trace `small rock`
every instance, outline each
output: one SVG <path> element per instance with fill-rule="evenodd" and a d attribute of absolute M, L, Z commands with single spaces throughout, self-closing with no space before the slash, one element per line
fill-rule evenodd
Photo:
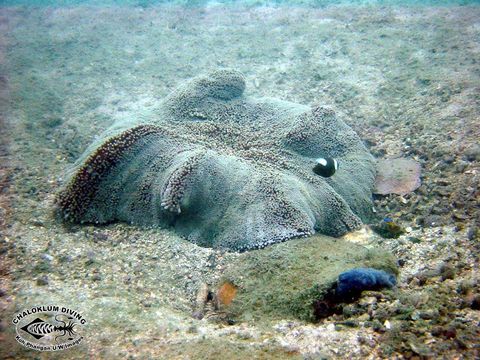
<path fill-rule="evenodd" d="M 480 295 L 475 295 L 472 300 L 470 306 L 473 310 L 480 310 Z"/>
<path fill-rule="evenodd" d="M 365 313 L 357 317 L 357 320 L 360 322 L 362 322 L 370 320 L 370 315 L 367 313 Z"/>
<path fill-rule="evenodd" d="M 468 240 L 472 241 L 473 240 L 478 238 L 479 236 L 479 230 L 477 225 L 475 224 L 472 225 L 472 226 L 468 228 L 467 232 L 466 236 L 467 235 Z"/>
<path fill-rule="evenodd" d="M 204 315 L 201 311 L 194 311 L 192 315 L 192 317 L 199 320 L 203 319 Z"/>
<path fill-rule="evenodd" d="M 423 225 L 425 226 L 432 227 L 436 227 L 446 225 L 445 222 L 445 220 L 439 215 L 427 215 L 423 220 Z"/>
<path fill-rule="evenodd" d="M 444 281 L 447 279 L 453 279 L 455 276 L 455 270 L 452 265 L 448 264 L 449 263 L 445 263 L 441 265 L 439 271 L 443 282 Z"/>
<path fill-rule="evenodd" d="M 382 221 L 377 225 L 372 226 L 372 229 L 377 233 L 384 238 L 390 239 L 397 238 L 401 235 L 405 233 L 405 230 L 399 224 L 388 218 Z"/>
<path fill-rule="evenodd" d="M 38 219 L 33 219 L 31 223 L 32 223 L 33 226 L 39 227 L 43 227 L 44 225 L 43 221 L 42 221 Z"/>
<path fill-rule="evenodd" d="M 365 311 L 365 310 L 353 304 L 351 304 L 343 306 L 342 313 L 345 318 L 346 318 L 360 314 Z M 324 312 L 326 317 L 330 315 L 330 311 L 326 310 Z M 369 318 L 368 314 L 367 315 Z"/>
<path fill-rule="evenodd" d="M 454 166 L 453 171 L 456 173 L 463 173 L 468 166 L 468 163 L 464 162 L 459 162 L 461 163 L 458 163 Z"/>
<path fill-rule="evenodd" d="M 192 325 L 187 329 L 187 333 L 193 334 L 197 334 L 198 333 L 198 329 L 197 326 L 193 325 Z"/>
<path fill-rule="evenodd" d="M 358 322 L 354 320 L 345 320 L 345 321 L 338 323 L 337 324 L 337 325 L 341 325 L 346 327 L 350 327 L 354 328 L 358 326 Z"/>
<path fill-rule="evenodd" d="M 374 348 L 376 345 L 376 343 L 374 339 L 371 339 L 367 337 L 362 336 L 358 336 L 358 340 L 359 344 L 363 344 L 369 346 L 369 347 Z M 324 357 L 327 358 L 329 357 Z"/>
<path fill-rule="evenodd" d="M 95 257 L 95 253 L 93 251 L 89 251 L 87 254 L 87 261 L 85 263 L 86 267 L 87 266 L 93 265 L 96 262 Z"/>
<path fill-rule="evenodd" d="M 93 240 L 96 242 L 100 242 L 108 240 L 109 237 L 108 234 L 107 234 L 100 232 L 94 232 L 93 235 Z"/>
<path fill-rule="evenodd" d="M 46 261 L 51 262 L 53 259 L 54 258 L 50 255 L 46 253 L 45 253 L 41 255 L 41 259 L 45 260 Z"/>
<path fill-rule="evenodd" d="M 457 287 L 457 293 L 464 295 L 467 295 L 470 291 L 476 284 L 476 282 L 474 279 L 468 278 L 470 279 L 466 279 L 460 282 Z"/>
<path fill-rule="evenodd" d="M 409 345 L 412 351 L 421 356 L 429 357 L 433 355 L 432 352 L 426 345 L 418 343 L 417 344 L 412 342 L 408 344 Z"/>
<path fill-rule="evenodd" d="M 455 327 L 450 327 L 448 328 L 443 330 L 442 335 L 444 338 L 448 339 L 452 339 L 456 338 L 457 334 L 457 329 L 456 331 Z"/>
<path fill-rule="evenodd" d="M 141 343 L 141 341 L 137 339 L 136 339 L 132 341 L 132 345 L 136 347 L 138 347 Z"/>
<path fill-rule="evenodd" d="M 443 157 L 443 161 L 447 164 L 451 164 L 455 161 L 455 157 L 451 155 L 447 155 Z"/>
<path fill-rule="evenodd" d="M 33 271 L 37 273 L 49 273 L 51 270 L 51 266 L 49 261 L 43 260 L 39 262 L 34 266 Z"/>
<path fill-rule="evenodd" d="M 59 262 L 63 263 L 67 262 L 67 263 L 72 261 L 73 259 L 74 258 L 70 255 L 62 255 L 61 257 L 60 255 Z"/>
<path fill-rule="evenodd" d="M 419 311 L 419 316 L 421 319 L 428 320 L 434 319 L 439 317 L 439 313 L 438 310 L 434 309 L 430 309 L 432 310 Z"/>
<path fill-rule="evenodd" d="M 381 322 L 375 319 L 372 323 L 372 329 L 377 332 L 382 333 L 384 333 L 386 330 L 384 326 L 383 326 Z"/>
<path fill-rule="evenodd" d="M 413 311 L 411 316 L 410 314 L 410 318 L 414 321 L 416 321 L 420 319 L 420 311 L 416 310 L 414 312 Z"/>
<path fill-rule="evenodd" d="M 421 185 L 420 176 L 421 169 L 419 163 L 414 160 L 401 158 L 396 159 L 387 159 L 379 160 L 377 164 L 377 176 L 375 180 L 375 186 L 374 193 L 382 195 L 392 194 L 405 195 L 417 189 Z"/>
<path fill-rule="evenodd" d="M 44 275 L 40 277 L 36 280 L 37 285 L 44 286 L 49 284 L 48 276 Z"/>
<path fill-rule="evenodd" d="M 152 302 L 146 299 L 145 299 L 140 302 L 143 306 L 148 308 L 152 306 Z"/>
<path fill-rule="evenodd" d="M 359 305 L 363 306 L 372 305 L 377 303 L 377 298 L 372 296 L 368 296 L 370 297 L 365 297 L 360 299 L 359 301 Z"/>
<path fill-rule="evenodd" d="M 234 299 L 236 295 L 237 291 L 237 287 L 233 284 L 229 282 L 224 282 L 220 287 L 217 292 L 217 298 L 220 305 L 228 306 Z"/>
<path fill-rule="evenodd" d="M 408 237 L 408 240 L 413 243 L 416 244 L 421 243 L 422 240 L 420 238 L 416 237 Z"/>
<path fill-rule="evenodd" d="M 94 264 L 95 263 L 94 259 L 89 259 L 85 262 L 85 266 L 89 266 Z"/>
<path fill-rule="evenodd" d="M 465 150 L 464 155 L 467 161 L 476 161 L 480 160 L 480 145 L 476 144 L 473 145 Z"/>
<path fill-rule="evenodd" d="M 416 277 L 418 281 L 418 285 L 422 286 L 425 285 L 429 278 L 431 278 L 439 275 L 438 271 L 434 270 L 427 270 L 416 274 Z"/>

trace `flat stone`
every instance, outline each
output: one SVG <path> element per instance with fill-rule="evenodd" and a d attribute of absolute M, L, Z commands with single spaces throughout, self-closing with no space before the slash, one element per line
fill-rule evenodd
<path fill-rule="evenodd" d="M 413 159 L 397 158 L 395 159 L 382 159 L 377 162 L 377 174 L 375 182 L 374 194 L 386 195 L 391 194 L 405 195 L 417 189 L 421 184 L 420 176 L 421 170 L 420 164 Z"/>

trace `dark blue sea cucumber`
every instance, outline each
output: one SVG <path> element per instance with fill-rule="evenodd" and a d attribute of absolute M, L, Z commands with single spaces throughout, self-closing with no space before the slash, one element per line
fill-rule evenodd
<path fill-rule="evenodd" d="M 347 271 L 340 274 L 338 278 L 336 292 L 336 298 L 344 300 L 351 300 L 358 297 L 363 290 L 378 290 L 386 287 L 390 288 L 396 285 L 396 279 L 394 275 L 381 270 L 370 268 L 356 268 Z"/>

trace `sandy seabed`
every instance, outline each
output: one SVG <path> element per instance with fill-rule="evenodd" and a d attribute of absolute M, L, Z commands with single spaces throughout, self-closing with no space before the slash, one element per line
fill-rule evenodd
<path fill-rule="evenodd" d="M 0 7 L 0 177 L 1 301 L 0 352 L 2 358 L 170 358 L 174 359 L 269 358 L 472 358 L 479 355 L 480 285 L 478 274 L 479 233 L 480 89 L 480 6 L 425 7 L 330 7 L 321 9 L 274 7 L 240 8 L 216 6 L 192 9 L 160 7 L 68 7 L 60 8 Z M 247 80 L 247 95 L 269 96 L 306 104 L 329 104 L 357 131 L 377 158 L 411 157 L 422 164 L 422 187 L 405 196 L 392 195 L 374 199 L 379 218 L 389 215 L 408 231 L 398 239 L 372 237 L 374 244 L 391 251 L 399 258 L 400 274 L 397 290 L 386 294 L 370 293 L 338 314 L 312 325 L 289 319 L 274 322 L 244 322 L 231 325 L 207 319 L 197 320 L 191 316 L 197 291 L 202 283 L 212 283 L 235 255 L 192 246 L 168 230 L 142 230 L 124 225 L 64 227 L 53 218 L 53 196 L 62 184 L 64 172 L 94 138 L 117 119 L 148 114 L 176 84 L 205 71 L 226 66 L 243 72 Z M 88 320 L 82 344 L 56 354 L 30 351 L 16 343 L 12 315 L 34 305 L 64 304 L 81 312 Z"/>

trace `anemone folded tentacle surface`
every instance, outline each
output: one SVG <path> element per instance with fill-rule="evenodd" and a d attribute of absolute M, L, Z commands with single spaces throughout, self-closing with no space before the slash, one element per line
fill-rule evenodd
<path fill-rule="evenodd" d="M 202 246 L 238 251 L 260 248 L 296 237 L 310 235 L 317 232 L 337 237 L 357 228 L 369 217 L 372 208 L 371 197 L 375 174 L 374 160 L 355 132 L 330 110 L 321 106 L 311 107 L 269 98 L 254 98 L 244 95 L 245 81 L 242 74 L 233 70 L 217 70 L 182 84 L 163 101 L 151 119 L 132 120 L 113 125 L 86 152 L 75 165 L 66 184 L 57 197 L 58 211 L 65 221 L 100 223 L 123 221 L 138 225 L 171 226 L 185 238 Z M 330 157 L 338 160 L 339 168 L 333 176 L 325 178 L 314 173 L 312 169 L 318 157 Z"/>

